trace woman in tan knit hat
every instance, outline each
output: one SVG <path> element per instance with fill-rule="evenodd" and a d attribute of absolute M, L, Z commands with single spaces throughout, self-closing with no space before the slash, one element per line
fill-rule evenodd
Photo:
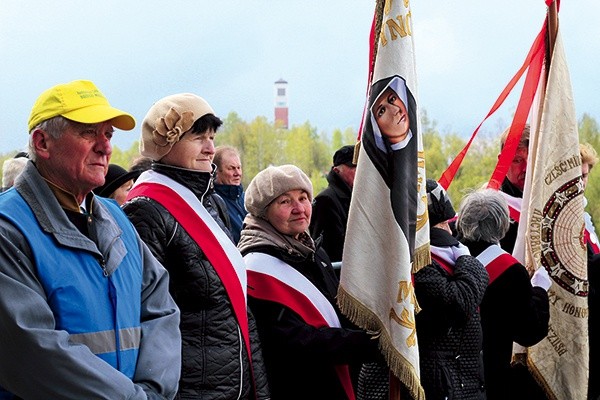
<path fill-rule="evenodd" d="M 140 149 L 142 155 L 153 159 L 151 170 L 142 173 L 129 193 L 128 199 L 123 208 L 153 253 L 169 272 L 171 293 L 181 311 L 182 355 L 181 377 L 177 399 L 269 399 L 265 371 L 254 321 L 246 305 L 246 273 L 243 259 L 235 246 L 214 202 L 215 198 L 209 194 L 216 166 L 211 162 L 215 154 L 214 137 L 222 123 L 205 100 L 193 94 L 184 93 L 165 97 L 151 107 L 143 122 Z"/>
<path fill-rule="evenodd" d="M 354 390 L 349 365 L 358 366 L 363 362 L 375 360 L 379 353 L 376 340 L 350 323 L 338 310 L 335 300 L 338 284 L 338 279 L 324 250 L 316 247 L 308 231 L 312 210 L 313 187 L 310 180 L 302 170 L 292 165 L 270 166 L 256 175 L 247 188 L 245 206 L 249 213 L 245 219 L 238 247 L 244 256 L 248 270 L 248 300 L 257 322 L 273 400 L 284 399 L 354 399 Z"/>

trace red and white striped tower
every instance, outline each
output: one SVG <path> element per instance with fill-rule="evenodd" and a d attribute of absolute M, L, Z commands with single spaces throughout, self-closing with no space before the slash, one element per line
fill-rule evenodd
<path fill-rule="evenodd" d="M 287 86 L 288 82 L 282 79 L 280 79 L 275 82 L 275 104 L 274 108 L 275 118 L 275 126 L 281 128 L 288 129 L 288 107 Z"/>

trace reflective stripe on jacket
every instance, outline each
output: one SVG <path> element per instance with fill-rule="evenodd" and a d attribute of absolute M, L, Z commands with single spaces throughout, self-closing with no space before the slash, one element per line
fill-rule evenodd
<path fill-rule="evenodd" d="M 57 242 L 52 234 L 43 231 L 28 205 L 17 191 L 13 190 L 0 198 L 0 214 L 23 232 L 34 255 L 38 276 L 43 287 L 56 321 L 56 329 L 69 332 L 71 341 L 85 345 L 95 354 L 132 380 L 135 372 L 141 335 L 140 319 L 142 276 L 142 267 L 141 256 L 138 252 L 127 252 L 113 272 L 109 274 L 103 267 L 106 260 L 98 254 L 76 248 L 65 246 Z M 134 229 L 128 222 L 127 218 L 114 201 L 96 197 L 94 201 L 100 201 L 109 209 L 112 216 L 123 230 L 122 239 L 128 249 L 134 249 L 138 247 Z M 10 202 L 10 213 L 6 212 L 5 202 Z"/>

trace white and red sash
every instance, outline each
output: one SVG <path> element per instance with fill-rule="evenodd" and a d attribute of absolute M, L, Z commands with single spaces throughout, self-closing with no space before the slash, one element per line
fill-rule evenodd
<path fill-rule="evenodd" d="M 243 257 L 247 267 L 249 296 L 281 304 L 296 312 L 306 323 L 317 328 L 324 327 L 340 327 L 340 322 L 333 306 L 327 299 L 306 277 L 286 263 L 272 256 L 262 253 L 250 253 Z M 355 397 L 347 365 L 336 365 L 336 371 L 349 399 L 353 400 Z"/>
<path fill-rule="evenodd" d="M 126 200 L 141 196 L 151 198 L 165 207 L 182 226 L 192 239 L 197 243 L 213 266 L 224 286 L 229 297 L 250 357 L 251 353 L 247 313 L 246 296 L 246 288 L 247 280 L 244 262 L 239 251 L 197 198 L 188 188 L 169 178 L 153 171 L 146 171 L 137 179 Z"/>
<path fill-rule="evenodd" d="M 497 245 L 491 245 L 476 257 L 485 267 L 489 276 L 489 281 L 488 285 L 490 284 L 512 265 L 520 263 L 517 259 Z"/>
<path fill-rule="evenodd" d="M 589 213 L 585 212 L 584 214 L 585 228 L 584 235 L 586 243 L 590 246 L 594 254 L 600 253 L 600 248 L 598 238 L 595 232 L 595 228 L 592 221 Z"/>
<path fill-rule="evenodd" d="M 518 225 L 518 228 L 513 246 L 512 255 L 521 263 L 525 265 L 526 230 L 526 224 Z M 500 191 L 508 203 L 510 220 L 518 223 L 520 222 L 523 198 L 521 198 L 512 196 L 504 192 Z"/>
<path fill-rule="evenodd" d="M 451 275 L 453 275 L 455 263 L 458 258 L 463 255 L 470 255 L 468 248 L 461 243 L 456 246 L 444 246 L 442 247 L 438 246 L 430 245 L 431 257 L 445 270 Z"/>
<path fill-rule="evenodd" d="M 431 255 L 432 259 L 436 261 L 449 275 L 453 275 L 454 273 L 454 265 L 453 263 L 449 263 L 448 260 L 444 259 L 445 258 L 440 257 L 432 252 Z"/>
<path fill-rule="evenodd" d="M 504 192 L 500 191 L 500 192 L 505 198 L 508 204 L 509 210 L 509 214 L 511 219 L 517 222 L 519 222 L 521 212 L 522 204 L 522 198 L 515 197 L 508 194 Z"/>

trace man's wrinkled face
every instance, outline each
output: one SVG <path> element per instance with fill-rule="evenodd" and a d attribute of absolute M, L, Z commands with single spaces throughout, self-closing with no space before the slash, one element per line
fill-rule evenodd
<path fill-rule="evenodd" d="M 519 147 L 510 165 L 506 176 L 511 183 L 523 192 L 525 182 L 525 178 L 527 166 L 528 148 Z"/>
<path fill-rule="evenodd" d="M 39 168 L 44 177 L 58 186 L 74 195 L 80 201 L 93 189 L 104 184 L 112 151 L 111 141 L 114 131 L 113 125 L 108 121 L 95 124 L 84 124 L 71 122 L 59 137 L 55 138 L 42 129 L 38 129 L 33 132 Z"/>
<path fill-rule="evenodd" d="M 242 169 L 241 162 L 238 156 L 234 153 L 228 153 L 223 156 L 222 160 L 221 165 L 217 170 L 216 183 L 220 184 L 233 185 L 240 185 L 242 180 Z"/>
<path fill-rule="evenodd" d="M 343 164 L 336 166 L 333 168 L 335 172 L 337 172 L 343 181 L 351 188 L 353 188 L 353 186 L 355 178 L 356 169 L 356 165 L 351 166 Z"/>

